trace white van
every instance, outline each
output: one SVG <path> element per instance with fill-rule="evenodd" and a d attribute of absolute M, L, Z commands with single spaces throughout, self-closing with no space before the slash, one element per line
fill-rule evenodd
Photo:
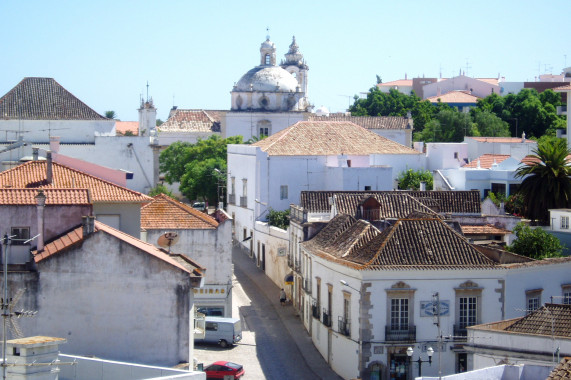
<path fill-rule="evenodd" d="M 241 334 L 241 321 L 237 318 L 229 318 L 206 316 L 205 319 L 205 331 L 204 338 L 196 338 L 195 342 L 217 343 L 224 348 L 234 344 L 240 341 L 242 337 Z"/>

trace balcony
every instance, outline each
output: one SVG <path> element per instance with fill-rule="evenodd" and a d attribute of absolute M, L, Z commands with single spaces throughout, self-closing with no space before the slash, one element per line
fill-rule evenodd
<path fill-rule="evenodd" d="M 244 197 L 240 197 L 240 205 L 238 206 L 243 207 L 247 207 L 247 196 L 242 196 Z"/>
<path fill-rule="evenodd" d="M 350 320 L 347 320 L 343 317 L 339 317 L 338 320 L 338 330 L 341 334 L 346 336 L 350 336 Z"/>
<path fill-rule="evenodd" d="M 228 203 L 234 205 L 235 205 L 236 199 L 236 195 L 234 194 L 229 194 L 228 197 Z"/>
<path fill-rule="evenodd" d="M 408 341 L 412 342 L 416 341 L 416 326 L 409 326 L 408 328 L 400 329 L 391 329 L 391 326 L 385 326 L 385 340 L 388 341 L 403 342 Z"/>
<path fill-rule="evenodd" d="M 462 327 L 459 325 L 454 325 L 453 328 L 453 335 L 455 340 L 466 340 L 467 338 L 467 331 L 466 326 Z"/>
<path fill-rule="evenodd" d="M 315 304 L 313 304 L 312 307 L 312 314 L 313 318 L 320 319 L 319 306 Z"/>
<path fill-rule="evenodd" d="M 322 321 L 325 326 L 330 327 L 331 327 L 332 324 L 331 317 L 327 311 L 325 310 L 327 309 L 323 309 L 323 313 L 322 314 L 323 316 Z"/>

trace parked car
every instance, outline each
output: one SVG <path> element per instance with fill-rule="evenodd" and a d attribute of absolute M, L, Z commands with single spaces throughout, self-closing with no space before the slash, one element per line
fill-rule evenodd
<path fill-rule="evenodd" d="M 206 203 L 204 202 L 194 202 L 192 206 L 194 208 L 200 211 L 204 212 L 206 209 Z"/>
<path fill-rule="evenodd" d="M 195 342 L 215 343 L 219 344 L 223 349 L 238 342 L 241 340 L 241 322 L 239 318 L 229 318 L 206 316 L 205 319 L 205 331 L 204 338 L 195 338 Z"/>
<path fill-rule="evenodd" d="M 225 379 L 225 376 L 233 376 L 233 379 L 238 379 L 242 377 L 245 372 L 242 365 L 231 362 L 225 361 L 218 361 L 204 368 L 204 372 L 206 372 L 207 379 Z"/>

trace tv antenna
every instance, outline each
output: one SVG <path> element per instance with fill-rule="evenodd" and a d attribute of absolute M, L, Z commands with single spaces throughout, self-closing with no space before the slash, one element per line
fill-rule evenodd
<path fill-rule="evenodd" d="M 179 239 L 179 236 L 177 232 L 165 232 L 158 238 L 157 243 L 160 247 L 164 248 L 168 248 L 168 252 L 170 255 L 171 251 L 171 246 L 177 243 Z"/>

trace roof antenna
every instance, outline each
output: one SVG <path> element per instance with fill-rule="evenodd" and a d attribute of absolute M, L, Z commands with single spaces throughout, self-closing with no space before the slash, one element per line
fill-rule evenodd
<path fill-rule="evenodd" d="M 149 84 L 147 79 L 147 83 L 146 88 L 147 86 L 146 102 L 149 102 Z"/>

